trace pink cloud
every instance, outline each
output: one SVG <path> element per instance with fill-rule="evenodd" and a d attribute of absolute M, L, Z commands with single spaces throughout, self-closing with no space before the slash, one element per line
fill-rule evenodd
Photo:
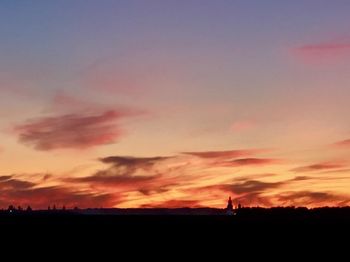
<path fill-rule="evenodd" d="M 318 63 L 334 61 L 346 57 L 350 57 L 350 42 L 337 42 L 329 42 L 305 45 L 299 47 L 294 50 L 295 54 L 306 62 L 314 63 Z"/>
<path fill-rule="evenodd" d="M 345 140 L 339 141 L 334 144 L 334 146 L 341 148 L 350 148 L 350 139 Z"/>
<path fill-rule="evenodd" d="M 38 118 L 16 126 L 13 130 L 19 135 L 19 139 L 22 143 L 33 146 L 36 150 L 50 150 L 66 148 L 84 149 L 96 146 L 115 143 L 122 137 L 123 133 L 118 122 L 121 118 L 131 116 L 130 112 L 112 110 L 97 114 L 71 114 L 49 117 Z"/>

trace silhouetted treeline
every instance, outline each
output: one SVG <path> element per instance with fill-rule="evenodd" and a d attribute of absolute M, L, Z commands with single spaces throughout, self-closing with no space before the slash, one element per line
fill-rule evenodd
<path fill-rule="evenodd" d="M 325 207 L 309 209 L 305 207 L 276 207 L 270 208 L 252 207 L 236 208 L 232 214 L 228 214 L 226 209 L 206 208 L 135 208 L 129 208 L 125 209 L 117 208 L 96 208 L 80 209 L 76 207 L 71 209 L 64 207 L 58 209 L 55 206 L 52 208 L 38 210 L 34 210 L 29 206 L 25 208 L 9 206 L 9 208 L 0 210 L 0 215 L 17 215 L 21 214 L 40 215 L 53 215 L 57 214 L 80 215 L 151 215 L 182 215 L 184 216 L 189 215 L 226 216 L 231 217 L 234 219 L 249 219 L 256 220 L 265 218 L 274 219 L 283 218 L 287 219 L 300 218 L 337 218 L 345 220 L 350 218 L 350 207 Z"/>

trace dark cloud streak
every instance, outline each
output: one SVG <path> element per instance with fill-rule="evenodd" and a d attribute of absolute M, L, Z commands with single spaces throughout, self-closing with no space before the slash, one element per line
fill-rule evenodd
<path fill-rule="evenodd" d="M 248 149 L 244 150 L 238 150 L 218 151 L 212 151 L 192 152 L 182 152 L 182 154 L 184 154 L 198 157 L 208 159 L 222 158 L 231 159 L 241 157 L 245 157 L 255 155 L 265 151 L 267 150 L 257 149 Z"/>

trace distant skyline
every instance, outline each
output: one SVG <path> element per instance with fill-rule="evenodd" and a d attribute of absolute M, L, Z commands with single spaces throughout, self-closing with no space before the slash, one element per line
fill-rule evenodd
<path fill-rule="evenodd" d="M 29 204 L 34 208 L 45 208 L 49 205 L 72 207 L 224 207 L 229 196 L 247 206 L 344 206 L 350 204 L 350 106 L 350 30 L 350 1 L 342 0 L 251 1 L 237 0 L 147 0 L 86 0 L 36 1 L 3 0 L 0 4 L 0 142 L 0 208 Z"/>

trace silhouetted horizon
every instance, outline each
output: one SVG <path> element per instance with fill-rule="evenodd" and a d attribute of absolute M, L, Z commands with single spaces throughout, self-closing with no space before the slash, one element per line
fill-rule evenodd
<path fill-rule="evenodd" d="M 155 211 L 156 214 L 157 211 L 170 210 L 177 211 L 175 210 L 192 211 L 199 211 L 208 210 L 215 211 L 223 215 L 235 215 L 227 213 L 227 208 L 203 207 L 142 207 L 130 207 L 126 208 L 116 207 L 95 207 L 81 208 L 77 207 L 71 208 L 39 208 L 35 209 L 30 207 L 25 208 L 10 206 L 7 209 L 3 208 L 0 209 L 0 213 L 35 213 L 33 212 L 62 213 L 66 212 L 73 213 L 77 213 L 82 214 L 96 211 L 117 212 L 123 212 L 131 211 L 129 212 L 146 211 L 151 214 L 151 211 Z M 243 207 L 233 209 L 234 212 L 237 212 L 245 210 L 259 210 L 263 211 L 284 210 L 297 210 L 311 211 L 309 212 L 320 210 L 350 210 L 350 206 L 324 206 L 316 207 L 294 206 L 274 206 L 270 207 L 250 206 L 241 206 Z"/>
<path fill-rule="evenodd" d="M 227 202 L 226 208 L 218 208 L 206 206 L 188 207 L 190 206 L 174 207 L 151 207 L 147 206 L 141 207 L 129 207 L 125 208 L 121 207 L 93 207 L 79 208 L 79 206 L 71 207 L 67 207 L 64 205 L 60 206 L 55 204 L 53 205 L 48 205 L 46 209 L 44 208 L 38 208 L 34 209 L 30 204 L 25 207 L 13 205 L 9 205 L 7 209 L 1 208 L 0 211 L 4 212 L 13 213 L 35 212 L 36 211 L 42 212 L 45 211 L 54 213 L 61 212 L 70 212 L 83 213 L 88 211 L 92 212 L 101 211 L 138 211 L 145 210 L 149 211 L 170 210 L 210 210 L 224 213 L 227 215 L 236 215 L 240 211 L 244 209 L 269 210 L 283 209 L 294 210 L 306 210 L 313 211 L 311 210 L 330 209 L 346 209 L 350 208 L 350 206 L 321 206 L 317 207 L 295 206 L 273 206 L 269 207 L 259 206 L 244 206 L 237 200 L 235 205 L 233 201 L 231 196 L 229 196 Z"/>

